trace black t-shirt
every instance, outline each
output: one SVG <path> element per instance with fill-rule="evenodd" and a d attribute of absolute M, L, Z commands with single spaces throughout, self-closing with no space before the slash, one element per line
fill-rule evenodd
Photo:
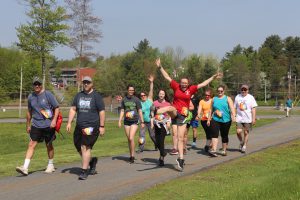
<path fill-rule="evenodd" d="M 138 112 L 139 109 L 142 109 L 141 103 L 139 99 L 138 98 L 134 96 L 130 97 L 130 98 L 126 96 L 122 101 L 121 104 L 121 109 L 124 109 L 124 120 L 131 122 L 135 122 L 138 121 L 139 117 Z"/>
<path fill-rule="evenodd" d="M 103 100 L 101 96 L 98 92 L 94 91 L 92 93 L 88 94 L 83 91 L 79 93 L 74 97 L 73 104 L 71 105 L 76 107 L 77 115 L 77 125 L 81 128 L 93 127 L 95 128 L 100 126 L 100 119 L 99 112 L 105 109 L 105 106 Z"/>

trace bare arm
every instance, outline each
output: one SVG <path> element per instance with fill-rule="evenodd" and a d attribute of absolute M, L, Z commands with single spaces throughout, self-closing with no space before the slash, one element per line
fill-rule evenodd
<path fill-rule="evenodd" d="M 218 73 L 214 75 L 213 76 L 206 80 L 201 83 L 200 83 L 197 85 L 197 89 L 199 89 L 206 86 L 212 81 L 217 78 L 221 78 L 223 75 L 220 73 Z"/>
<path fill-rule="evenodd" d="M 150 88 L 148 98 L 150 100 L 153 102 L 153 90 L 154 84 L 153 83 L 154 79 L 153 75 L 150 75 L 148 79 L 150 82 Z"/>
<path fill-rule="evenodd" d="M 210 111 L 208 117 L 207 121 L 207 125 L 210 126 L 210 122 L 212 118 L 213 112 L 213 99 L 212 99 Z"/>
<path fill-rule="evenodd" d="M 138 111 L 140 119 L 141 119 L 141 127 L 144 128 L 144 123 L 143 116 L 142 109 L 139 109 Z"/>
<path fill-rule="evenodd" d="M 169 75 L 163 68 L 160 61 L 160 58 L 156 59 L 156 65 L 162 74 L 165 79 L 170 82 L 172 81 L 171 77 Z"/>
<path fill-rule="evenodd" d="M 99 112 L 100 120 L 100 124 L 99 131 L 101 136 L 103 136 L 105 132 L 105 110 L 103 110 Z"/>
<path fill-rule="evenodd" d="M 30 133 L 31 127 L 31 119 L 32 117 L 31 112 L 28 108 L 26 116 L 26 129 L 27 133 Z"/>
<path fill-rule="evenodd" d="M 60 110 L 58 106 L 57 108 L 54 109 L 54 115 L 52 120 L 51 123 L 50 127 L 53 128 L 57 125 L 56 124 L 58 116 Z"/>
<path fill-rule="evenodd" d="M 234 107 L 232 99 L 229 97 L 227 98 L 229 106 L 231 112 L 231 116 L 232 122 L 233 122 L 237 121 L 235 120 L 235 116 L 236 116 Z"/>
<path fill-rule="evenodd" d="M 202 107 L 202 105 L 200 103 L 199 101 L 199 103 L 197 115 L 199 119 L 201 119 Z"/>
<path fill-rule="evenodd" d="M 70 132 L 71 128 L 71 124 L 75 116 L 76 112 L 76 107 L 74 106 L 73 105 L 70 109 L 68 118 L 67 127 L 67 132 Z"/>
<path fill-rule="evenodd" d="M 124 116 L 124 109 L 121 109 L 119 119 L 118 125 L 120 129 L 121 126 L 121 123 Z"/>
<path fill-rule="evenodd" d="M 252 108 L 252 125 L 255 125 L 256 123 L 256 107 Z"/>

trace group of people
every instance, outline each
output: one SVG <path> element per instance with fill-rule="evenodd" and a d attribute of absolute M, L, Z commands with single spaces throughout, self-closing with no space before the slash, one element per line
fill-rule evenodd
<path fill-rule="evenodd" d="M 164 166 L 164 159 L 167 154 L 165 148 L 165 137 L 169 132 L 171 126 L 172 130 L 173 147 L 170 154 L 179 156 L 176 161 L 179 170 L 183 171 L 184 165 L 184 155 L 186 152 L 188 130 L 191 125 L 193 129 L 193 140 L 192 147 L 196 147 L 197 129 L 199 119 L 206 135 L 206 143 L 204 149 L 209 155 L 215 157 L 219 154 L 226 156 L 229 139 L 228 135 L 230 127 L 233 122 L 237 123 L 236 133 L 240 143 L 239 150 L 245 154 L 248 141 L 248 135 L 252 127 L 255 123 L 257 104 L 253 96 L 249 94 L 249 89 L 248 85 L 242 85 L 240 94 L 236 96 L 234 102 L 230 97 L 225 95 L 225 86 L 221 85 L 217 87 L 217 96 L 213 97 L 212 89 L 207 88 L 204 93 L 204 97 L 200 102 L 194 97 L 199 89 L 205 87 L 214 80 L 222 78 L 222 74 L 218 73 L 203 82 L 196 85 L 190 85 L 189 78 L 181 78 L 179 83 L 172 79 L 162 66 L 159 57 L 155 63 L 158 69 L 166 80 L 170 83 L 170 86 L 173 91 L 173 102 L 169 102 L 167 92 L 163 89 L 159 90 L 157 100 L 153 101 L 153 87 L 154 77 L 149 75 L 150 86 L 150 90 L 148 94 L 144 91 L 139 93 L 140 98 L 135 96 L 135 89 L 133 85 L 128 85 L 126 95 L 120 98 L 121 102 L 121 107 L 118 125 L 120 127 L 124 126 L 125 134 L 127 138 L 130 155 L 128 161 L 133 164 L 135 160 L 135 135 L 140 125 L 139 147 L 136 153 L 143 153 L 145 144 L 145 136 L 147 129 L 155 149 L 159 151 L 158 166 Z M 90 175 L 97 174 L 96 170 L 97 158 L 91 156 L 91 151 L 98 137 L 104 135 L 105 131 L 105 107 L 101 96 L 93 87 L 93 82 L 91 78 L 87 76 L 82 79 L 83 90 L 75 96 L 70 110 L 66 130 L 70 133 L 72 121 L 77 113 L 77 117 L 73 140 L 75 146 L 82 159 L 82 170 L 79 176 L 79 180 L 85 180 Z M 57 101 L 52 93 L 43 89 L 42 83 L 39 78 L 34 78 L 33 83 L 33 92 L 28 99 L 27 128 L 30 138 L 23 166 L 16 167 L 16 171 L 24 175 L 28 175 L 28 169 L 37 143 L 45 141 L 49 160 L 45 173 L 53 173 L 55 169 L 53 162 L 54 150 L 52 142 L 55 140 L 55 127 L 59 110 L 59 106 Z M 218 139 L 220 133 L 222 140 L 222 148 L 217 153 Z"/>

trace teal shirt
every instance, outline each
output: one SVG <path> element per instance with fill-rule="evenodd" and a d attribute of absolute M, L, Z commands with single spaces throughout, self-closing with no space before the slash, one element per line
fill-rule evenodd
<path fill-rule="evenodd" d="M 153 104 L 153 102 L 148 99 L 144 102 L 142 101 L 141 100 L 142 110 L 144 121 L 145 122 L 150 122 L 150 111 L 151 107 Z"/>
<path fill-rule="evenodd" d="M 231 121 L 231 116 L 228 101 L 226 94 L 225 96 L 224 94 L 223 98 L 214 97 L 213 100 L 213 118 L 215 121 L 225 123 Z M 221 113 L 221 116 L 218 116 L 217 113 Z"/>
<path fill-rule="evenodd" d="M 289 98 L 286 102 L 286 106 L 290 108 L 292 108 L 292 100 L 290 99 Z"/>

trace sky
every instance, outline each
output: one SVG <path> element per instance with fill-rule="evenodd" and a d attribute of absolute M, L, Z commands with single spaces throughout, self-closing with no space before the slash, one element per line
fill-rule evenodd
<path fill-rule="evenodd" d="M 94 50 L 103 56 L 108 57 L 113 54 L 122 54 L 131 51 L 142 40 L 146 38 L 154 48 L 158 48 L 162 51 L 167 47 L 175 48 L 180 47 L 184 50 L 184 56 L 195 53 L 207 55 L 211 54 L 220 59 L 236 45 L 240 44 L 244 47 L 252 46 L 257 50 L 268 36 L 276 34 L 283 39 L 288 36 L 300 36 L 300 11 L 300 0 L 182 0 L 92 0 L 93 14 L 101 18 L 103 22 L 100 27 L 103 34 L 100 43 L 94 45 Z M 1 28 L 0 41 L 0 47 L 9 47 L 19 40 L 16 35 L 16 28 L 22 24 L 26 23 L 29 19 L 25 14 L 26 9 L 24 5 L 20 4 L 21 0 L 1 0 L 2 5 L 0 8 L 0 24 Z M 71 59 L 75 57 L 74 50 L 67 47 L 59 47 L 53 50 L 53 54 L 59 59 Z M 62 0 L 57 1 L 63 4 Z"/>

